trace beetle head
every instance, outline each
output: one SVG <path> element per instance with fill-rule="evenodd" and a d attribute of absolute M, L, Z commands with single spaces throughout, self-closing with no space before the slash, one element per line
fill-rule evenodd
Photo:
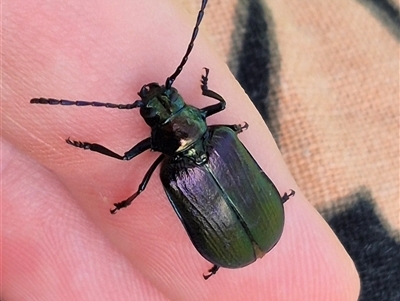
<path fill-rule="evenodd" d="M 160 86 L 159 84 L 155 83 L 151 83 L 143 86 L 138 94 L 141 98 L 140 112 L 141 116 L 145 119 L 146 123 L 151 127 L 163 124 L 173 115 L 183 108 L 186 105 L 176 89 L 172 87 L 168 89 L 164 86 Z"/>

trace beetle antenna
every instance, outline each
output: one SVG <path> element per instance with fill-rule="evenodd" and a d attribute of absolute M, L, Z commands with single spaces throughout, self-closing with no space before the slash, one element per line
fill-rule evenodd
<path fill-rule="evenodd" d="M 34 98 L 30 100 L 31 105 L 32 104 L 40 104 L 59 105 L 72 106 L 70 105 L 81 106 L 85 106 L 104 107 L 108 108 L 127 109 L 131 109 L 143 106 L 143 102 L 140 100 L 138 100 L 131 104 L 122 104 L 104 103 L 100 102 L 76 101 L 65 100 L 61 99 L 61 100 L 49 98 Z"/>
<path fill-rule="evenodd" d="M 174 73 L 166 79 L 166 83 L 165 85 L 166 89 L 170 89 L 171 88 L 173 83 L 177 77 L 181 72 L 188 59 L 189 55 L 191 52 L 194 46 L 194 42 L 197 36 L 199 30 L 199 26 L 202 20 L 204 13 L 205 8 L 208 0 L 202 0 L 202 4 L 200 9 L 198 13 L 197 20 L 195 26 L 193 30 L 192 36 L 190 41 L 186 52 L 181 62 Z"/>

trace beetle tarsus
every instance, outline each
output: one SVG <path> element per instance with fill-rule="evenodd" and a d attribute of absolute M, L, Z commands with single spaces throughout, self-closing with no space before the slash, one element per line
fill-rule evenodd
<path fill-rule="evenodd" d="M 246 123 L 245 121 L 243 125 L 239 124 L 236 124 L 232 126 L 232 129 L 238 134 L 244 131 L 245 130 L 247 130 L 249 126 L 247 122 Z"/>
<path fill-rule="evenodd" d="M 110 213 L 113 214 L 114 214 L 119 210 L 123 208 L 128 207 L 132 202 L 143 190 L 139 190 L 136 192 L 131 196 L 127 199 L 118 203 L 114 203 L 114 207 L 116 208 L 110 209 Z"/>
<path fill-rule="evenodd" d="M 119 209 L 116 205 L 119 203 L 116 203 L 114 204 L 115 208 L 111 209 L 110 208 L 110 213 L 113 214 L 115 214 L 120 208 Z"/>
<path fill-rule="evenodd" d="M 119 210 L 123 208 L 128 207 L 137 196 L 144 191 L 153 173 L 158 165 L 164 160 L 165 156 L 164 154 L 161 154 L 153 163 L 149 169 L 146 173 L 136 192 L 131 196 L 127 199 L 123 201 L 118 203 L 114 203 L 115 208 L 111 209 L 110 210 L 110 214 L 114 214 Z"/>
<path fill-rule="evenodd" d="M 205 96 L 213 98 L 219 101 L 221 103 L 217 104 L 217 105 L 221 106 L 220 111 L 224 109 L 225 107 L 225 103 L 226 103 L 222 96 L 217 93 L 213 91 L 208 88 L 208 81 L 209 69 L 205 67 L 204 66 L 205 71 L 205 75 L 202 75 L 201 78 L 201 86 L 202 94 Z"/>
<path fill-rule="evenodd" d="M 205 75 L 202 75 L 201 78 L 201 88 L 204 92 L 204 90 L 208 90 L 208 86 L 207 84 L 208 82 L 209 68 L 204 67 L 205 73 Z"/>
<path fill-rule="evenodd" d="M 281 198 L 283 204 L 284 203 L 291 197 L 295 195 L 295 191 L 291 189 L 290 189 L 289 193 L 285 193 Z"/>
<path fill-rule="evenodd" d="M 111 157 L 116 159 L 125 161 L 130 160 L 143 152 L 151 147 L 151 138 L 147 138 L 136 144 L 133 148 L 128 151 L 123 155 L 120 155 L 105 147 L 99 144 L 84 142 L 72 140 L 69 138 L 65 141 L 69 144 L 76 147 L 100 153 L 100 154 Z"/>
<path fill-rule="evenodd" d="M 206 118 L 221 111 L 225 109 L 226 103 L 222 96 L 215 92 L 209 89 L 207 84 L 208 82 L 208 78 L 209 70 L 208 68 L 204 68 L 206 72 L 205 71 L 205 75 L 202 75 L 201 82 L 202 95 L 215 99 L 219 101 L 219 103 L 202 108 L 201 110 Z"/>
<path fill-rule="evenodd" d="M 90 149 L 90 144 L 85 142 L 77 141 L 73 140 L 72 141 L 69 137 L 65 140 L 67 144 L 80 148 L 86 149 Z"/>
<path fill-rule="evenodd" d="M 221 267 L 217 265 L 215 265 L 210 269 L 208 270 L 208 274 L 203 274 L 203 278 L 206 280 L 210 278 L 213 274 L 214 276 L 219 269 Z"/>

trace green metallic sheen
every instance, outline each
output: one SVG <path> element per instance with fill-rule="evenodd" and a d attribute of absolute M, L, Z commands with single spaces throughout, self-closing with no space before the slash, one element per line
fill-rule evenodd
<path fill-rule="evenodd" d="M 261 169 L 253 158 L 237 137 L 237 133 L 227 126 L 210 126 L 208 130 L 209 135 L 204 141 L 199 140 L 208 156 L 208 160 L 200 165 L 195 164 L 190 158 L 184 157 L 180 160 L 167 159 L 163 163 L 160 176 L 167 195 L 172 205 L 184 226 L 192 242 L 201 255 L 211 262 L 219 266 L 229 268 L 238 268 L 248 265 L 269 251 L 277 242 L 282 234 L 284 222 L 284 212 L 281 197 L 274 185 L 268 177 Z"/>

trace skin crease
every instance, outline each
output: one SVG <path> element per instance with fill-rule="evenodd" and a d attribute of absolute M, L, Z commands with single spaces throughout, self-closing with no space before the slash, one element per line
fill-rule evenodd
<path fill-rule="evenodd" d="M 129 162 L 123 162 L 69 146 L 63 141 L 69 137 L 76 140 L 100 143 L 121 154 L 149 135 L 149 130 L 137 110 L 123 111 L 115 109 L 30 105 L 29 100 L 34 97 L 46 97 L 128 103 L 138 99 L 137 93 L 143 84 L 155 81 L 163 84 L 167 76 L 172 74 L 184 54 L 194 23 L 181 8 L 168 1 L 43 1 L 4 0 L 3 4 L 2 95 L 2 236 L 2 300 L 292 300 L 329 300 L 356 301 L 359 290 L 359 279 L 353 263 L 333 233 L 304 197 L 290 175 L 268 130 L 245 94 L 200 31 L 193 53 L 183 71 L 174 84 L 188 103 L 200 107 L 214 103 L 212 99 L 201 96 L 200 79 L 204 67 L 210 68 L 209 87 L 222 95 L 227 100 L 227 110 L 209 118 L 209 123 L 230 124 L 248 122 L 251 127 L 239 137 L 282 193 L 293 187 L 297 195 L 285 204 L 286 221 L 283 235 L 277 246 L 262 259 L 245 268 L 232 270 L 222 269 L 206 282 L 201 275 L 212 265 L 203 259 L 193 247 L 164 193 L 156 170 L 146 190 L 132 205 L 113 216 L 108 212 L 113 203 L 125 199 L 135 191 L 146 171 L 159 154 L 147 152 Z"/>

